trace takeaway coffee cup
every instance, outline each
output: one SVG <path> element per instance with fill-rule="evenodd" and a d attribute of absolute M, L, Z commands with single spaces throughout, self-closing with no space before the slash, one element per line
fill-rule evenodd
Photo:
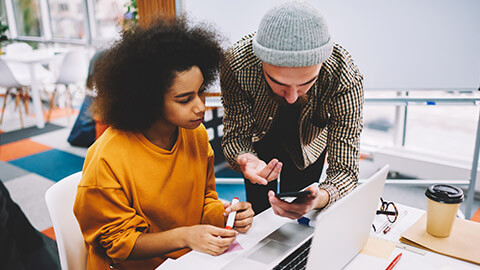
<path fill-rule="evenodd" d="M 427 200 L 427 222 L 426 231 L 430 234 L 437 237 L 447 237 L 450 235 L 455 219 L 458 208 L 460 204 L 464 199 L 464 195 L 462 190 L 455 186 L 444 184 L 436 184 L 428 187 L 425 193 Z"/>

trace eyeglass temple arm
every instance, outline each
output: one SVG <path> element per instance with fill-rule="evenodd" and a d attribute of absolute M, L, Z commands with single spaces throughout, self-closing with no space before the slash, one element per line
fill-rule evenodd
<path fill-rule="evenodd" d="M 376 213 L 378 215 L 382 214 L 389 215 L 397 215 L 397 212 L 393 211 L 389 211 L 377 210 Z"/>

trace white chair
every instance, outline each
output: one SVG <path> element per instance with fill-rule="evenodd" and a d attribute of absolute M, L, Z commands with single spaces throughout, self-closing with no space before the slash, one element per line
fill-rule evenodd
<path fill-rule="evenodd" d="M 8 65 L 0 58 L 0 87 L 6 88 L 5 94 L 3 94 L 4 98 L 3 102 L 2 111 L 0 119 L 0 125 L 3 121 L 4 115 L 7 103 L 7 100 L 10 94 L 11 94 L 15 97 L 16 107 L 19 111 L 21 127 L 24 128 L 23 118 L 21 106 L 21 101 L 23 101 L 27 115 L 28 113 L 28 105 L 30 97 L 29 98 L 27 87 L 25 84 L 19 82 L 15 77 L 11 71 Z M 14 92 L 11 92 L 13 88 Z"/>
<path fill-rule="evenodd" d="M 8 44 L 5 48 L 5 55 L 15 58 L 22 57 L 28 57 L 29 54 L 33 53 L 33 48 L 26 43 L 20 42 L 16 42 L 18 43 L 14 43 Z M 26 81 L 30 81 L 29 71 L 29 67 L 25 64 L 12 62 L 8 64 L 12 72 L 18 80 L 22 82 Z M 51 72 L 40 64 L 35 64 L 34 67 L 36 76 L 38 80 L 45 81 L 52 81 L 53 76 Z"/>
<path fill-rule="evenodd" d="M 33 51 L 33 48 L 29 45 L 27 43 L 19 42 L 15 42 L 17 43 L 12 43 L 7 45 L 5 48 L 5 54 L 11 56 L 22 55 L 27 54 Z"/>
<path fill-rule="evenodd" d="M 87 252 L 83 236 L 81 232 L 80 227 L 74 214 L 73 209 L 77 188 L 82 176 L 82 172 L 78 172 L 68 176 L 51 186 L 47 191 L 45 195 L 46 204 L 52 221 L 59 252 L 61 267 L 64 270 L 86 270 Z"/>
<path fill-rule="evenodd" d="M 47 121 L 49 123 L 52 109 L 55 105 L 55 98 L 58 91 L 58 86 L 62 84 L 65 88 L 65 95 L 66 107 L 69 107 L 73 112 L 72 98 L 72 94 L 73 94 L 70 90 L 70 85 L 85 81 L 87 77 L 88 67 L 84 50 L 74 50 L 67 53 L 66 54 L 60 66 L 60 72 L 56 81 L 55 82 L 56 85 L 54 89 L 49 98 L 50 100 L 49 108 L 47 116 Z"/>

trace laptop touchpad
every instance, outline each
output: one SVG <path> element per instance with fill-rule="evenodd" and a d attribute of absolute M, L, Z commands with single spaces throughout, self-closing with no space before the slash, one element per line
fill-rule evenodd
<path fill-rule="evenodd" d="M 270 240 L 264 245 L 248 256 L 246 257 L 248 258 L 256 261 L 261 263 L 268 264 L 276 259 L 281 256 L 291 248 L 291 246 L 272 240 Z"/>

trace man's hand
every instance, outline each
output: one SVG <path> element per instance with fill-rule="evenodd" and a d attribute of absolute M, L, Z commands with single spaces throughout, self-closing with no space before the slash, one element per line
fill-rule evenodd
<path fill-rule="evenodd" d="M 269 201 L 275 214 L 280 216 L 285 217 L 292 219 L 296 219 L 300 218 L 305 214 L 313 209 L 318 208 L 322 208 L 328 203 L 329 199 L 329 195 L 327 191 L 323 189 L 319 189 L 317 185 L 313 185 L 305 189 L 311 191 L 310 195 L 300 201 L 296 201 L 291 203 L 284 201 L 275 197 L 275 193 L 271 191 L 268 192 Z"/>
<path fill-rule="evenodd" d="M 224 213 L 225 219 L 227 219 L 229 213 L 236 211 L 235 220 L 233 227 L 233 229 L 241 233 L 245 233 L 249 230 L 252 225 L 253 218 L 254 212 L 250 203 L 248 202 L 239 202 L 231 206 L 231 203 L 224 203 L 225 212 Z"/>
<path fill-rule="evenodd" d="M 267 185 L 269 181 L 277 179 L 281 171 L 282 165 L 283 164 L 276 159 L 273 159 L 267 164 L 252 154 L 250 153 L 245 153 L 238 156 L 236 160 L 240 167 L 245 178 L 249 180 L 252 183 L 256 184 Z"/>

